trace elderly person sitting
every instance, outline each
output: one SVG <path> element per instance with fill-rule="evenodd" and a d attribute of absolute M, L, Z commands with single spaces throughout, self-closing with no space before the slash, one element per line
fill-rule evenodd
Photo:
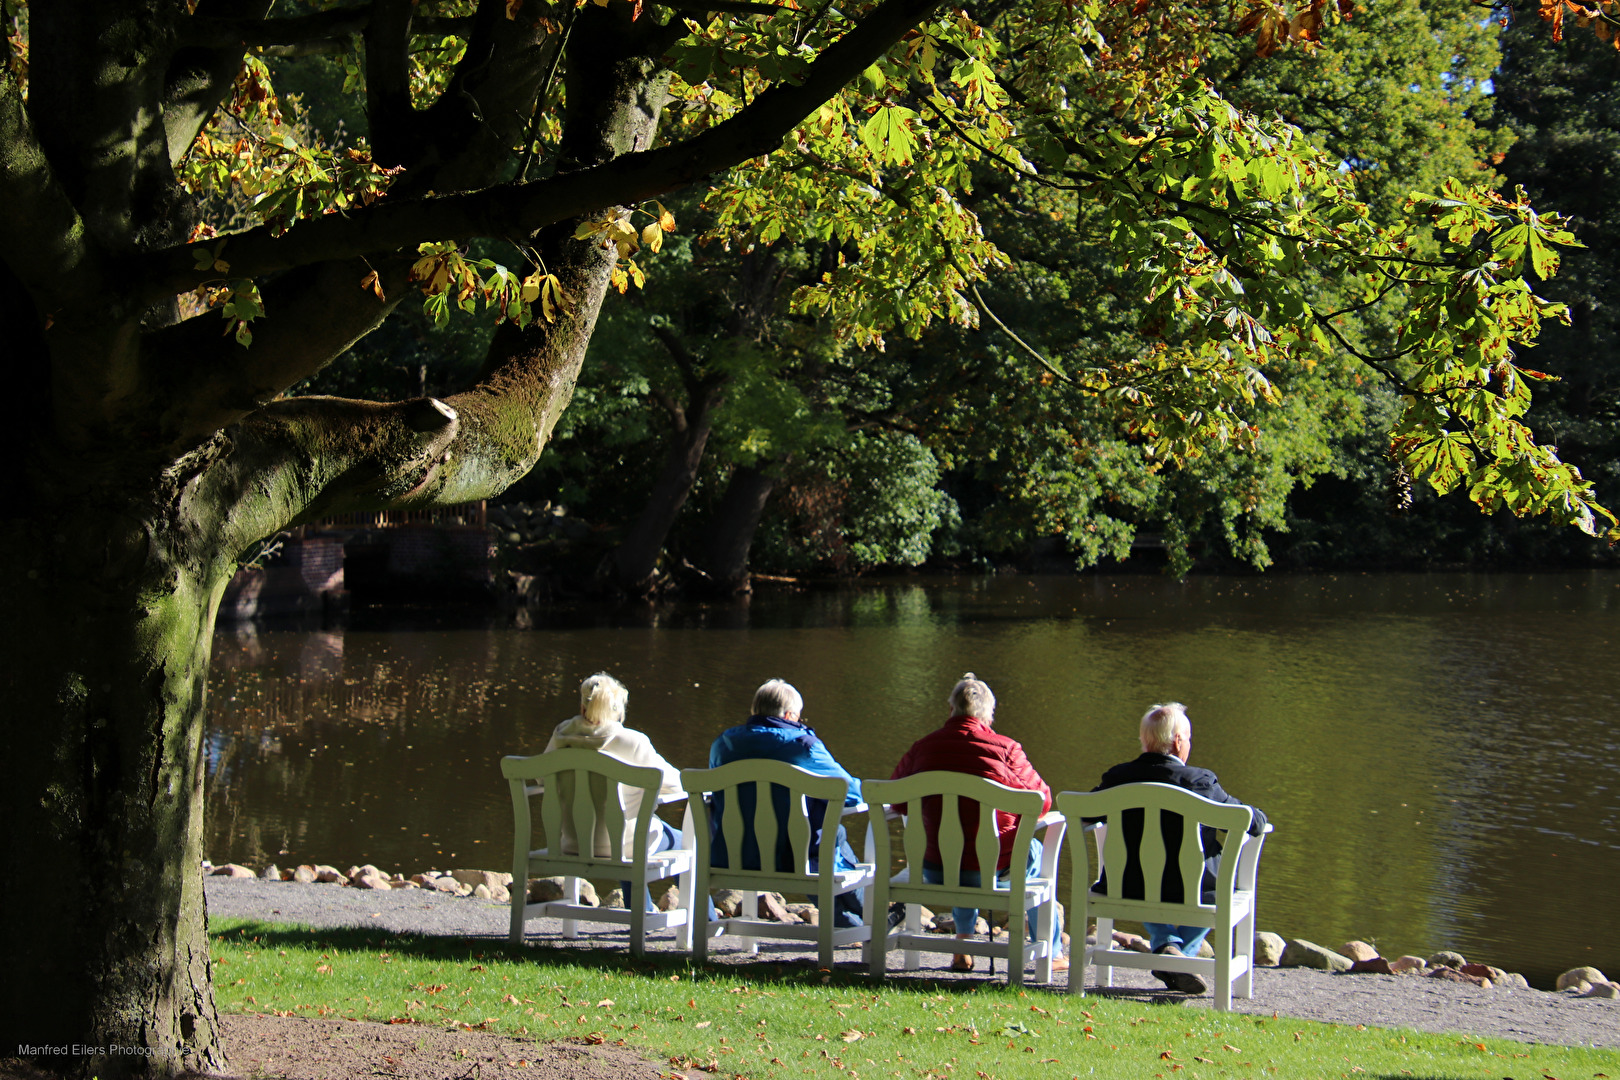
<path fill-rule="evenodd" d="M 711 744 L 710 769 L 743 759 L 771 759 L 797 766 L 817 776 L 839 777 L 847 782 L 846 807 L 861 803 L 861 783 L 835 760 L 813 729 L 802 723 L 803 698 L 797 689 L 782 679 L 770 679 L 756 690 L 747 722 L 725 731 Z M 863 926 L 863 908 L 859 892 L 847 892 L 834 897 L 833 926 L 842 928 Z M 740 799 L 744 825 L 742 864 L 743 869 L 758 869 L 757 855 L 749 856 L 746 852 L 764 848 L 753 836 L 753 808 L 744 790 Z M 712 836 L 711 863 L 719 868 L 730 865 L 724 838 L 720 831 L 723 795 L 716 795 L 711 821 Z M 836 841 L 836 869 L 852 870 L 858 862 L 843 825 L 838 825 Z M 825 812 L 824 800 L 807 800 L 807 812 L 813 827 L 809 843 L 811 853 L 818 852 L 822 833 L 817 824 Z M 788 870 L 792 851 L 784 829 L 774 843 L 776 869 Z M 779 787 L 775 791 L 777 820 L 787 821 L 787 791 Z M 819 855 L 811 855 L 810 872 L 818 872 Z"/>
<path fill-rule="evenodd" d="M 1051 790 L 1032 766 L 1018 741 L 993 731 L 995 698 L 989 687 L 969 672 L 957 683 L 946 700 L 951 713 L 943 727 L 915 742 L 895 767 L 892 780 L 931 770 L 953 771 L 981 777 L 1015 788 L 1043 793 L 1043 813 L 1051 807 Z M 1036 875 L 1044 852 L 1039 839 L 1032 839 L 1026 853 L 1012 851 L 1019 820 L 1014 815 L 997 810 L 997 828 L 1001 846 L 997 869 L 998 877 L 1006 877 L 1015 854 L 1026 860 L 1027 874 Z M 938 839 L 941 800 L 936 797 L 923 800 L 922 811 L 927 842 L 922 869 L 923 881 L 932 884 L 944 883 L 944 873 Z M 977 854 L 970 845 L 963 850 L 960 880 L 965 887 L 978 888 L 982 880 Z M 953 909 L 957 939 L 970 938 L 979 913 L 971 908 Z M 979 825 L 980 806 L 967 800 L 959 806 L 964 835 L 972 836 Z M 1053 924 L 1053 971 L 1068 970 L 1069 960 L 1062 954 L 1060 917 Z M 959 953 L 953 957 L 952 970 L 973 971 L 974 957 Z M 1032 920 L 1028 930 L 1033 941 L 1036 929 Z"/>
<path fill-rule="evenodd" d="M 677 794 L 682 791 L 679 772 L 657 753 L 647 735 L 623 725 L 629 691 L 620 682 L 604 672 L 585 679 L 580 686 L 580 713 L 556 725 L 544 752 L 567 748 L 593 749 L 633 766 L 660 768 L 663 774 L 660 793 Z M 633 850 L 635 822 L 641 808 L 643 790 L 620 784 L 618 797 L 625 816 L 623 851 L 628 855 Z M 680 831 L 653 814 L 648 829 L 647 854 L 679 848 Z M 559 844 L 562 852 L 576 855 L 580 849 L 571 814 L 563 814 Z M 597 819 L 593 854 L 607 857 L 611 852 L 611 843 L 604 820 Z M 628 905 L 631 884 L 622 882 Z M 650 895 L 643 900 L 647 910 L 653 910 Z"/>
<path fill-rule="evenodd" d="M 1094 792 L 1124 784 L 1148 782 L 1172 784 L 1219 803 L 1245 805 L 1223 790 L 1214 772 L 1187 765 L 1192 738 L 1190 722 L 1183 704 L 1174 702 L 1152 705 L 1139 722 L 1139 738 L 1143 753 L 1135 759 L 1108 769 Z M 1154 954 L 1196 955 L 1210 928 L 1144 922 Z M 1206 893 L 1214 889 L 1221 845 L 1216 830 L 1205 826 L 1200 834 L 1206 859 L 1200 890 Z M 1191 994 L 1202 994 L 1208 989 L 1203 979 L 1193 973 L 1157 971 L 1152 973 L 1172 989 Z M 1259 836 L 1268 822 L 1263 812 L 1254 806 L 1249 834 Z"/>

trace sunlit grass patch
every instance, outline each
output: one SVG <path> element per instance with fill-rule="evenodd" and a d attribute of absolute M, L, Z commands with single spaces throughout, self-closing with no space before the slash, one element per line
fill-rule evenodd
<path fill-rule="evenodd" d="M 921 1080 L 1242 1077 L 1408 1077 L 1455 1080 L 1620 1079 L 1620 1055 L 1614 1051 L 1528 1045 L 1507 1041 L 1267 1018 L 959 983 L 871 983 L 860 975 L 794 964 L 694 969 L 682 957 L 659 955 L 632 962 L 626 955 L 348 930 L 312 930 L 280 924 L 215 919 L 213 949 L 217 998 L 222 1009 L 495 1030 L 504 1034 L 630 1044 L 667 1063 L 753 1078 L 900 1077 Z"/>

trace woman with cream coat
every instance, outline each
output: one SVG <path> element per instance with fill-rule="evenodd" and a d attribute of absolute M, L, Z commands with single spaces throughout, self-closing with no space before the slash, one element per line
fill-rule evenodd
<path fill-rule="evenodd" d="M 568 748 L 593 749 L 631 765 L 657 767 L 664 773 L 660 793 L 681 794 L 680 773 L 657 753 L 646 734 L 623 726 L 628 690 L 608 673 L 598 673 L 582 681 L 580 714 L 556 725 L 544 752 Z M 641 809 L 642 790 L 620 784 L 619 796 L 625 817 L 625 831 L 621 841 L 626 858 L 633 850 L 635 820 Z M 680 843 L 680 831 L 653 814 L 648 831 L 647 854 L 677 848 Z M 563 815 L 560 849 L 565 853 L 578 853 L 579 845 L 571 815 Z M 593 854 L 601 856 L 611 855 L 611 844 L 604 821 L 597 820 Z M 571 799 L 571 792 L 562 792 L 565 806 Z"/>

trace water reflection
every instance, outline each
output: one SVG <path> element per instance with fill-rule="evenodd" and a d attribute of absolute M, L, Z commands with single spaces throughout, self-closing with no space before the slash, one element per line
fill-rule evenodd
<path fill-rule="evenodd" d="M 1261 805 L 1278 824 L 1263 870 L 1260 925 L 1334 946 L 1353 936 L 1377 940 L 1390 952 L 1453 948 L 1543 980 L 1575 962 L 1620 969 L 1620 914 L 1608 899 L 1620 884 L 1620 724 L 1614 719 L 1620 679 L 1610 658 L 1620 625 L 1620 574 L 1562 575 L 1337 575 L 1176 581 L 1135 577 L 930 580 L 758 597 L 751 603 L 547 612 L 529 628 L 434 623 L 313 632 L 231 628 L 216 639 L 208 746 L 210 857 L 248 862 L 373 862 L 382 867 L 500 866 L 509 861 L 510 809 L 495 763 L 501 753 L 538 751 L 553 724 L 574 712 L 578 679 L 605 668 L 630 686 L 630 717 L 675 764 L 703 765 L 712 735 L 745 716 L 752 687 L 779 674 L 805 692 L 807 718 L 857 775 L 886 776 L 905 747 L 945 718 L 944 693 L 969 668 L 996 688 L 999 729 L 1021 740 L 1054 788 L 1091 788 L 1106 766 L 1134 755 L 1134 720 L 1152 700 L 1184 700 L 1195 722 L 1194 762 L 1217 770 L 1228 789 Z"/>

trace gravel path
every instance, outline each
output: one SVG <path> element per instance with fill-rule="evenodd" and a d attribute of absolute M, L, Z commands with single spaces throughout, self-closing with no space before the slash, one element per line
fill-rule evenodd
<path fill-rule="evenodd" d="M 1489 989 L 1408 976 L 1336 975 L 1311 970 L 1259 968 L 1255 974 L 1255 998 L 1234 1001 L 1234 1011 L 1262 1015 L 1278 1014 L 1314 1020 L 1508 1038 L 1523 1042 L 1620 1048 L 1620 1002 L 1535 990 Z M 504 940 L 509 926 L 509 908 L 486 901 L 415 889 L 381 892 L 330 885 L 211 877 L 204 880 L 210 915 L 300 923 L 314 927 L 372 926 L 393 932 Z M 1189 998 L 1168 992 L 1148 973 L 1117 969 L 1114 989 L 1087 991 L 1180 1007 L 1210 1007 L 1211 996 Z M 815 953 L 791 943 L 762 943 L 756 959 L 721 938 L 711 944 L 710 956 L 716 963 L 812 963 Z M 625 934 L 610 927 L 585 928 L 577 943 L 562 942 L 556 920 L 531 920 L 529 935 L 565 948 L 624 949 Z M 987 976 L 950 973 L 948 954 L 923 954 L 923 970 L 909 974 L 892 969 L 900 960 L 891 954 L 891 980 L 898 985 L 910 979 L 983 981 Z M 659 951 L 675 949 L 670 935 L 651 935 L 648 948 Z M 841 950 L 839 967 L 857 967 L 858 950 Z M 1067 976 L 1057 975 L 1053 987 L 1064 988 Z"/>

